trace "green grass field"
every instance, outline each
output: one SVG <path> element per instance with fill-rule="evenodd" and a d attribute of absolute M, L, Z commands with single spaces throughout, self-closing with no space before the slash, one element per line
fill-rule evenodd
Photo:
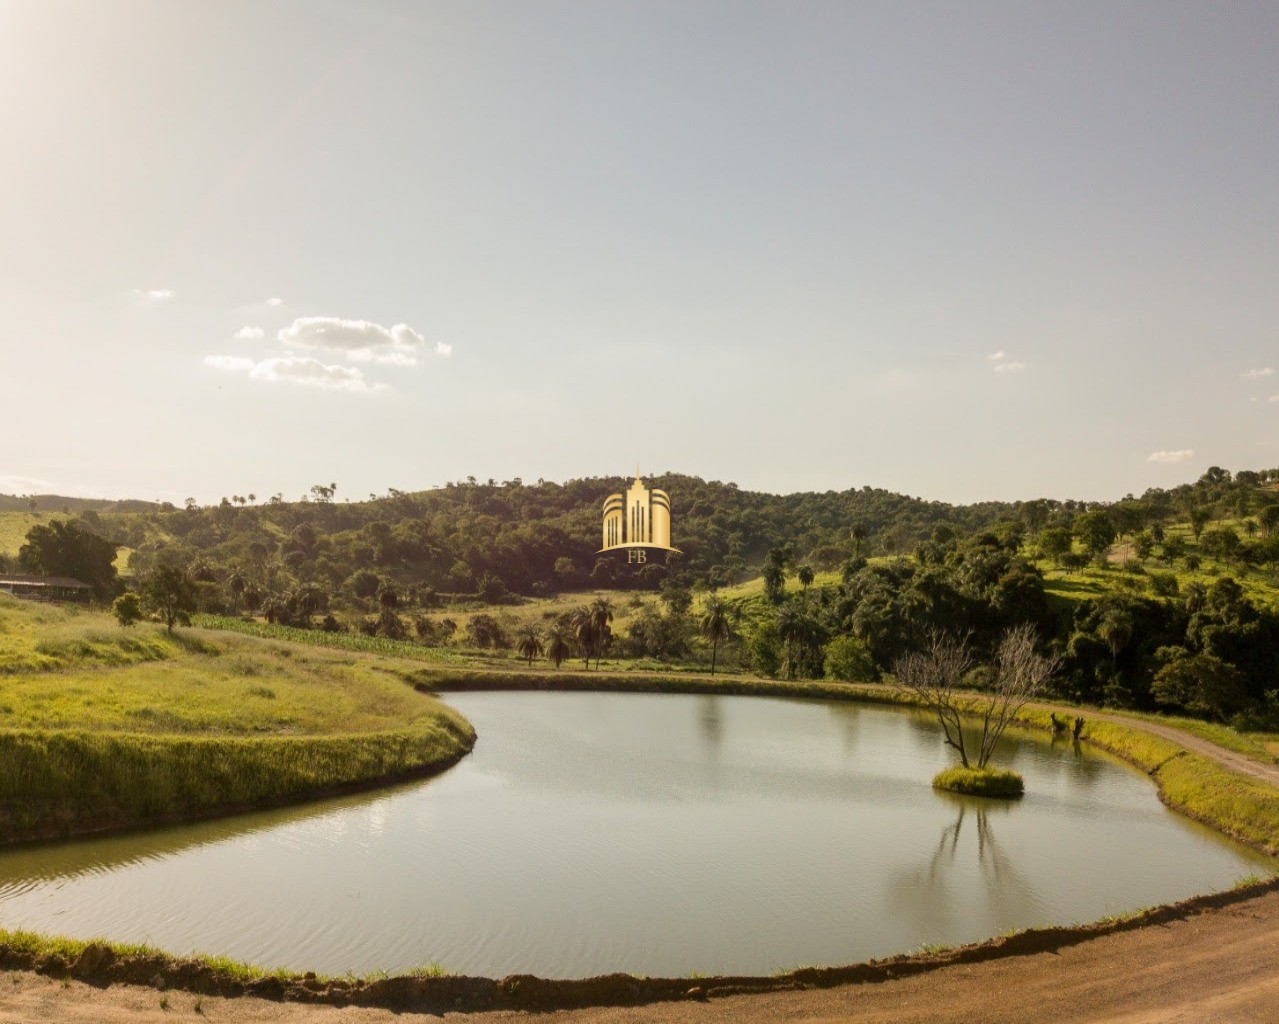
<path fill-rule="evenodd" d="M 26 540 L 27 533 L 36 525 L 47 525 L 55 521 L 67 520 L 75 517 L 59 512 L 38 512 L 6 510 L 0 512 L 0 555 L 16 556 Z M 132 549 L 122 546 L 117 551 L 114 565 L 120 571 L 125 571 Z M 128 516 L 132 513 L 115 513 L 119 516 Z"/>
<path fill-rule="evenodd" d="M 27 534 L 33 526 L 49 523 L 58 520 L 64 520 L 71 517 L 61 514 L 18 511 L 0 511 L 0 554 L 9 555 L 16 555 L 21 547 L 25 543 Z"/>
<path fill-rule="evenodd" d="M 372 653 L 326 649 L 223 632 L 183 629 L 171 634 L 150 623 L 122 629 L 109 615 L 76 607 L 33 604 L 0 595 L 0 840 L 63 834 L 303 798 L 309 794 L 422 772 L 450 763 L 470 748 L 475 733 L 453 709 L 414 690 L 407 676 L 416 664 Z"/>

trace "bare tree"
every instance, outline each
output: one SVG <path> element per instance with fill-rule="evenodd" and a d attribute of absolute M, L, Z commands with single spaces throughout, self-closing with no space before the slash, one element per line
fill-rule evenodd
<path fill-rule="evenodd" d="M 975 664 L 967 634 L 958 636 L 938 631 L 931 632 L 923 649 L 901 657 L 892 665 L 897 684 L 934 713 L 942 727 L 946 743 L 957 751 L 964 768 L 973 768 L 960 720 L 963 712 L 980 716 L 981 732 L 975 750 L 976 769 L 984 769 L 1005 730 L 1030 701 L 1041 695 L 1058 664 L 1058 656 L 1041 656 L 1035 649 L 1038 638 L 1036 628 L 1025 623 L 1005 631 L 996 654 L 994 686 L 987 694 L 960 689 L 961 680 Z"/>
<path fill-rule="evenodd" d="M 982 719 L 982 729 L 978 757 L 978 769 L 986 765 L 1004 731 L 1028 703 L 1041 695 L 1060 661 L 1060 655 L 1043 656 L 1037 652 L 1038 632 L 1032 624 L 1021 624 L 1006 631 L 1001 639 L 996 655 L 996 676 L 993 690 L 988 696 Z"/>
<path fill-rule="evenodd" d="M 962 731 L 960 706 L 963 700 L 957 692 L 961 679 L 974 665 L 967 634 L 958 636 L 934 629 L 928 635 L 925 648 L 900 657 L 893 664 L 892 671 L 899 687 L 909 692 L 934 713 L 943 729 L 946 743 L 957 751 L 964 767 L 970 767 L 965 738 Z"/>

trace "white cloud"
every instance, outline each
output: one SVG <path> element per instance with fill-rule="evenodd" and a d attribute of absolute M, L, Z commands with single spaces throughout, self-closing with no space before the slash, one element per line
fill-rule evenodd
<path fill-rule="evenodd" d="M 53 493 L 53 485 L 46 480 L 19 475 L 8 475 L 0 474 L 0 494 L 22 494 Z"/>
<path fill-rule="evenodd" d="M 1147 456 L 1146 462 L 1169 464 L 1182 463 L 1194 458 L 1195 452 L 1192 448 L 1183 450 L 1162 450 L 1153 452 Z"/>
<path fill-rule="evenodd" d="M 1279 402 L 1279 394 L 1269 396 L 1267 400 L 1271 402 Z"/>
<path fill-rule="evenodd" d="M 451 356 L 453 349 L 453 345 L 442 342 L 437 342 L 435 346 L 434 353 L 442 357 L 447 358 Z"/>
<path fill-rule="evenodd" d="M 203 358 L 204 365 L 217 369 L 229 372 L 239 372 L 249 370 L 256 365 L 256 360 L 247 357 L 227 355 L 208 355 Z"/>
<path fill-rule="evenodd" d="M 990 361 L 1000 361 L 1006 359 L 1006 353 L 1002 350 L 987 354 L 986 358 Z"/>
<path fill-rule="evenodd" d="M 132 289 L 130 294 L 137 298 L 153 302 L 163 302 L 171 300 L 176 296 L 175 290 L 167 289 Z"/>
<path fill-rule="evenodd" d="M 264 304 L 268 307 L 277 308 L 283 306 L 284 302 L 282 298 L 276 296 L 272 296 L 265 300 Z"/>
<path fill-rule="evenodd" d="M 265 339 L 265 332 L 263 328 L 255 326 L 244 326 L 233 335 L 236 340 L 247 341 L 259 341 Z"/>
<path fill-rule="evenodd" d="M 339 354 L 353 362 L 368 362 L 385 365 L 408 366 L 416 365 L 420 354 L 425 350 L 426 342 L 422 335 L 405 324 L 398 324 L 388 328 L 370 321 L 320 317 L 297 318 L 290 326 L 279 331 L 277 338 L 284 345 L 295 348 Z M 452 347 L 437 345 L 434 351 L 440 355 L 448 355 Z"/>
<path fill-rule="evenodd" d="M 249 376 L 254 379 L 266 381 L 281 381 L 330 390 L 341 390 L 359 393 L 369 393 L 382 390 L 387 386 L 380 384 L 370 384 L 358 368 L 328 365 L 310 357 L 285 356 L 265 359 L 250 370 Z"/>
<path fill-rule="evenodd" d="M 204 365 L 226 372 L 247 374 L 249 378 L 260 381 L 290 383 L 327 390 L 337 390 L 358 393 L 372 393 L 386 389 L 386 385 L 369 382 L 358 368 L 326 364 L 308 356 L 279 356 L 258 360 L 242 356 L 222 355 L 207 355 L 203 361 Z"/>
<path fill-rule="evenodd" d="M 101 493 L 91 488 L 76 484 L 69 484 L 65 482 L 52 482 L 44 479 L 12 474 L 0 474 L 0 494 L 27 495 L 35 495 L 39 494 L 89 498 L 101 498 Z M 42 511 L 50 511 L 46 507 Z"/>
<path fill-rule="evenodd" d="M 999 374 L 1018 373 L 1023 372 L 1027 367 L 1027 363 L 1016 361 L 1010 361 L 997 364 L 993 368 L 994 372 Z"/>
<path fill-rule="evenodd" d="M 1252 368 L 1240 375 L 1245 378 L 1253 379 L 1271 376 L 1276 372 L 1272 367 L 1266 367 L 1262 368 Z"/>

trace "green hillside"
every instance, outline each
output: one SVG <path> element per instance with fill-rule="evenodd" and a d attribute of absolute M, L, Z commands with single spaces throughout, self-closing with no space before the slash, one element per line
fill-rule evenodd
<path fill-rule="evenodd" d="M 636 567 L 597 551 L 602 498 L 625 485 L 623 480 L 468 482 L 361 502 L 336 501 L 331 487 L 316 487 L 313 501 L 226 499 L 215 506 L 86 509 L 72 517 L 76 529 L 106 538 L 130 553 L 118 587 L 143 585 L 160 565 L 173 565 L 191 586 L 191 609 L 210 625 L 287 627 L 411 645 L 438 660 L 457 656 L 486 665 L 543 657 L 544 639 L 561 633 L 579 659 L 615 667 L 709 667 L 712 651 L 719 667 L 799 678 L 876 678 L 934 629 L 962 632 L 987 656 L 1004 628 L 1030 621 L 1062 662 L 1055 681 L 1060 695 L 1096 703 L 1241 721 L 1279 716 L 1279 712 L 1279 470 L 1229 472 L 1214 467 L 1195 482 L 1107 503 L 1047 500 L 955 506 L 869 489 L 778 496 L 743 491 L 733 485 L 668 474 L 650 481 L 673 495 L 675 540 L 684 553 Z M 4 551 L 21 546 L 23 526 L 55 519 L 51 513 L 2 512 Z M 724 601 L 727 639 L 708 642 L 702 617 Z"/>

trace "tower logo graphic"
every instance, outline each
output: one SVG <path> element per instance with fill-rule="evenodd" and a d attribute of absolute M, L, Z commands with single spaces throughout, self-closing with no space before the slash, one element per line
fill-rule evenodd
<path fill-rule="evenodd" d="M 636 478 L 625 494 L 619 493 L 610 495 L 604 502 L 603 527 L 603 545 L 599 553 L 620 550 L 627 551 L 627 562 L 631 564 L 643 564 L 647 562 L 647 551 L 653 549 L 678 552 L 671 544 L 671 507 L 669 494 L 662 490 L 645 488 L 637 468 Z"/>

